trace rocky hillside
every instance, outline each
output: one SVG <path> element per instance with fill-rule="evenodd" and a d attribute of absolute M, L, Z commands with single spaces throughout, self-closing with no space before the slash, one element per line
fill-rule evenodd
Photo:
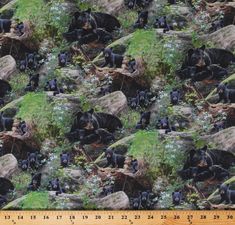
<path fill-rule="evenodd" d="M 234 177 L 235 147 L 235 1 L 207 1 L 127 0 L 7 0 L 0 4 L 0 181 L 0 208 L 5 209 L 165 209 L 215 209 L 234 208 L 235 200 L 227 194 L 235 191 Z"/>

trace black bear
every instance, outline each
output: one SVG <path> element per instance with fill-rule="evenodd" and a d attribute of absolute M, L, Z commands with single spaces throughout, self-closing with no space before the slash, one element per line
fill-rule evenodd
<path fill-rule="evenodd" d="M 227 128 L 227 124 L 226 121 L 217 121 L 219 122 L 215 122 L 212 129 L 212 132 L 218 132 Z"/>
<path fill-rule="evenodd" d="M 3 107 L 5 103 L 5 102 L 1 97 L 0 99 L 0 107 Z"/>
<path fill-rule="evenodd" d="M 67 65 L 68 61 L 68 53 L 66 52 L 62 52 L 58 54 L 58 65 L 61 67 L 65 67 Z"/>
<path fill-rule="evenodd" d="M 30 74 L 29 77 L 29 82 L 26 87 L 25 90 L 26 91 L 35 91 L 36 89 L 39 85 L 39 74 L 35 74 L 35 75 Z"/>
<path fill-rule="evenodd" d="M 141 201 L 141 207 L 146 210 L 154 209 L 153 208 L 154 205 L 153 198 L 156 196 L 148 190 L 146 191 L 144 191 L 139 193 Z"/>
<path fill-rule="evenodd" d="M 226 68 L 223 68 L 215 64 L 212 64 L 207 67 L 207 68 L 209 71 L 213 79 L 220 79 L 224 77 L 228 76 L 228 72 Z"/>
<path fill-rule="evenodd" d="M 182 200 L 182 192 L 180 191 L 176 191 L 172 193 L 172 201 L 173 205 L 180 205 L 180 204 Z"/>
<path fill-rule="evenodd" d="M 229 88 L 228 87 L 228 83 L 222 83 L 217 86 L 217 92 L 219 96 L 219 99 L 217 103 L 221 102 L 223 99 L 224 103 L 235 103 L 235 89 Z"/>
<path fill-rule="evenodd" d="M 73 19 L 69 27 L 69 32 L 70 32 L 76 29 L 83 29 L 88 30 L 92 29 L 93 30 L 99 28 L 101 28 L 109 32 L 111 32 L 117 29 L 121 26 L 118 20 L 114 17 L 110 15 L 105 13 L 95 12 L 91 12 L 91 9 L 87 9 L 89 10 L 74 13 Z"/>
<path fill-rule="evenodd" d="M 113 150 L 109 149 L 108 148 L 105 152 L 105 154 L 107 161 L 106 165 L 103 167 L 105 168 L 111 165 L 113 166 L 111 167 L 118 168 L 123 168 L 125 160 L 125 156 L 123 156 L 119 154 L 114 153 Z"/>
<path fill-rule="evenodd" d="M 220 67 L 221 66 L 214 64 L 212 64 L 206 67 L 195 67 L 195 69 L 193 72 L 191 69 L 191 73 L 190 75 L 193 82 L 197 81 L 201 81 L 205 79 L 215 79 L 217 80 L 222 78 L 226 76 L 228 76 L 228 72 L 226 68 Z"/>
<path fill-rule="evenodd" d="M 14 119 L 10 118 L 11 117 L 6 117 L 4 116 L 4 112 L 1 112 L 0 115 L 0 124 L 3 129 L 3 131 L 10 131 L 12 130 L 13 122 L 14 124 Z"/>
<path fill-rule="evenodd" d="M 36 53 L 27 53 L 26 55 L 26 59 L 25 59 L 27 64 L 27 68 L 31 69 L 32 70 L 36 70 L 38 66 L 37 57 L 38 57 Z"/>
<path fill-rule="evenodd" d="M 0 188 L 0 207 L 1 207 L 5 204 L 7 203 L 8 199 L 7 200 L 7 195 L 9 192 L 13 192 L 14 190 L 14 186 L 11 181 L 6 178 L 0 177 L 0 185 L 1 183 Z"/>
<path fill-rule="evenodd" d="M 130 9 L 132 9 L 136 7 L 140 8 L 144 8 L 148 6 L 152 1 L 153 0 L 125 0 L 124 2 L 125 6 L 126 6 Z"/>
<path fill-rule="evenodd" d="M 24 29 L 25 27 L 23 22 L 19 22 L 19 24 L 18 22 L 15 28 L 18 35 L 21 36 L 24 34 Z"/>
<path fill-rule="evenodd" d="M 131 162 L 131 170 L 134 175 L 138 170 L 139 164 L 137 159 L 132 159 Z"/>
<path fill-rule="evenodd" d="M 194 66 L 204 68 L 212 64 L 216 64 L 224 68 L 235 61 L 235 57 L 232 52 L 229 51 L 224 49 L 212 48 L 206 49 L 205 45 L 202 46 L 202 47 L 194 49 L 189 49 L 186 57 L 182 65 L 182 69 L 184 69 L 189 66 Z"/>
<path fill-rule="evenodd" d="M 176 4 L 176 0 L 168 0 L 168 3 L 171 4 Z"/>
<path fill-rule="evenodd" d="M 12 25 L 12 21 L 8 19 L 0 19 L 0 33 L 3 33 L 10 32 L 11 26 Z"/>
<path fill-rule="evenodd" d="M 149 104 L 149 100 L 148 91 L 146 90 L 142 91 L 144 90 L 141 91 L 137 90 L 137 94 L 138 102 L 139 106 L 143 107 L 147 107 Z"/>
<path fill-rule="evenodd" d="M 41 185 L 41 178 L 42 174 L 41 173 L 37 173 L 37 174 L 32 173 L 32 178 L 30 184 L 29 184 L 27 189 L 31 191 L 37 191 L 38 189 Z"/>
<path fill-rule="evenodd" d="M 28 158 L 27 158 L 29 165 L 30 168 L 34 169 L 38 169 L 39 165 L 40 165 L 38 157 L 38 152 L 29 153 L 28 151 Z"/>
<path fill-rule="evenodd" d="M 141 200 L 140 196 L 132 199 L 131 200 L 132 209 L 137 210 L 139 210 L 141 207 Z"/>
<path fill-rule="evenodd" d="M 102 196 L 107 196 L 113 193 L 114 193 L 114 189 L 113 185 L 111 185 L 103 187 L 103 189 L 101 193 Z"/>
<path fill-rule="evenodd" d="M 226 169 L 225 169 L 219 165 L 214 165 L 210 167 L 209 166 L 209 170 L 213 173 L 213 178 L 219 181 L 222 181 L 229 177 L 230 174 L 228 170 Z"/>
<path fill-rule="evenodd" d="M 180 79 L 190 79 L 196 75 L 194 74 L 196 74 L 201 71 L 198 70 L 200 69 L 194 66 L 187 66 L 186 68 L 182 69 L 176 71 L 176 75 L 179 76 Z"/>
<path fill-rule="evenodd" d="M 149 111 L 147 112 L 142 112 L 140 113 L 141 117 L 139 122 L 137 123 L 136 128 L 137 129 L 144 129 L 149 125 L 150 121 L 151 112 Z"/>
<path fill-rule="evenodd" d="M 138 11 L 138 16 L 137 20 L 133 26 L 135 28 L 143 29 L 147 27 L 146 26 L 148 22 L 148 11 Z"/>
<path fill-rule="evenodd" d="M 180 97 L 180 91 L 176 89 L 173 89 L 170 93 L 170 100 L 172 105 L 177 105 L 179 103 Z"/>
<path fill-rule="evenodd" d="M 19 65 L 19 69 L 22 73 L 23 72 L 27 69 L 27 64 L 26 60 L 20 60 Z"/>
<path fill-rule="evenodd" d="M 188 159 L 187 159 L 183 169 L 186 169 L 192 167 L 208 168 L 213 165 L 220 165 L 224 168 L 227 169 L 234 164 L 235 160 L 235 157 L 231 153 L 219 150 L 213 149 L 215 150 L 208 150 L 206 145 L 204 147 L 197 150 L 194 149 L 189 152 L 189 154 Z"/>
<path fill-rule="evenodd" d="M 164 33 L 170 30 L 173 30 L 173 26 L 172 26 L 167 23 L 167 19 L 166 16 L 162 16 L 164 17 L 157 18 L 154 24 L 154 28 L 162 28 Z"/>
<path fill-rule="evenodd" d="M 70 32 L 64 33 L 63 35 L 65 39 L 69 42 L 71 42 L 78 41 L 79 45 L 88 44 L 95 41 L 102 44 L 106 44 L 110 41 L 114 39 L 113 38 L 112 34 L 108 32 L 101 28 L 96 28 L 98 29 L 91 29 L 87 30 L 81 29 L 76 29 Z"/>
<path fill-rule="evenodd" d="M 221 18 L 211 23 L 211 27 L 209 28 L 209 32 L 214 32 L 224 27 L 224 18 Z"/>
<path fill-rule="evenodd" d="M 133 109 L 135 109 L 140 106 L 139 104 L 139 100 L 138 95 L 137 97 L 129 98 L 128 100 L 129 106 Z"/>
<path fill-rule="evenodd" d="M 113 53 L 113 52 L 112 48 L 107 48 L 103 50 L 103 54 L 105 59 L 105 63 L 100 67 L 104 67 L 108 65 L 110 66 L 110 68 L 116 67 L 114 68 L 121 68 L 123 60 L 123 56 L 118 54 Z"/>
<path fill-rule="evenodd" d="M 53 181 L 49 181 L 49 184 L 47 188 L 49 191 L 55 191 L 57 196 L 59 194 L 66 192 L 64 191 L 65 190 L 61 188 L 60 182 L 58 178 L 56 179 L 51 180 Z"/>
<path fill-rule="evenodd" d="M 55 95 L 60 93 L 64 93 L 63 89 L 58 87 L 57 83 L 57 79 L 53 79 L 49 81 L 48 81 L 45 86 L 44 89 L 46 91 L 53 91 L 53 95 L 55 96 Z"/>
<path fill-rule="evenodd" d="M 60 162 L 62 167 L 68 167 L 68 166 L 70 162 L 70 154 L 68 153 L 63 153 L 61 154 L 60 155 Z"/>
<path fill-rule="evenodd" d="M 112 93 L 112 87 L 113 86 L 109 85 L 105 87 L 101 87 L 99 93 L 100 95 L 104 96 L 108 94 Z"/>
<path fill-rule="evenodd" d="M 19 133 L 22 135 L 25 135 L 23 134 L 27 133 L 27 125 L 25 121 L 20 121 L 20 122 L 17 128 L 18 128 Z"/>
<path fill-rule="evenodd" d="M 176 131 L 175 127 L 170 125 L 169 119 L 168 117 L 164 117 L 164 118 L 158 120 L 158 122 L 156 126 L 157 129 L 164 129 L 166 134 L 172 131 Z"/>
<path fill-rule="evenodd" d="M 22 160 L 20 164 L 20 166 L 23 171 L 27 171 L 29 167 L 29 163 L 27 158 L 26 160 Z"/>
<path fill-rule="evenodd" d="M 136 69 L 137 64 L 136 60 L 134 58 L 130 58 L 130 59 L 127 64 L 127 70 L 131 73 L 135 72 L 137 68 Z"/>
<path fill-rule="evenodd" d="M 226 204 L 235 204 L 235 190 L 231 190 L 229 186 L 229 184 L 222 184 L 218 187 L 219 189 L 219 193 L 221 197 L 220 203 L 224 202 L 224 200 Z"/>
<path fill-rule="evenodd" d="M 112 133 L 116 130 L 120 128 L 122 128 L 122 124 L 120 120 L 115 116 L 110 114 L 104 113 L 95 113 L 93 109 L 83 113 L 79 113 L 78 112 L 77 119 L 76 118 L 74 126 L 79 129 L 92 130 L 96 130 L 99 128 L 107 129 L 108 131 Z M 78 121 L 76 121 L 76 120 L 78 119 Z"/>
<path fill-rule="evenodd" d="M 6 94 L 12 90 L 11 86 L 10 85 L 7 81 L 3 80 L 0 79 L 0 98 L 3 98 Z"/>

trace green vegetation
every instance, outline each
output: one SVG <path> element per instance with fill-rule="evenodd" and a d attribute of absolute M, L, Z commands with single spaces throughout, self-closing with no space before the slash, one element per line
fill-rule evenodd
<path fill-rule="evenodd" d="M 12 88 L 12 92 L 10 93 L 13 93 L 14 97 L 15 98 L 16 98 L 23 95 L 24 94 L 24 90 L 26 86 L 28 83 L 29 79 L 27 74 L 25 73 L 20 73 L 18 74 L 16 75 L 18 76 L 14 76 L 10 81 L 10 84 Z"/>
<path fill-rule="evenodd" d="M 48 209 L 49 203 L 49 199 L 48 192 L 30 192 L 22 202 L 22 210 L 27 210 L 32 209 L 36 210 L 43 209 Z"/>
<path fill-rule="evenodd" d="M 126 11 L 121 14 L 120 14 L 118 18 L 121 24 L 122 24 L 122 28 L 129 30 L 135 22 L 138 14 L 136 13 L 138 12 L 127 10 Z"/>
<path fill-rule="evenodd" d="M 156 76 L 162 76 L 171 75 L 176 69 L 181 58 L 181 55 L 177 45 L 172 38 L 166 37 L 160 39 L 156 34 L 156 30 L 138 30 L 133 33 L 132 37 L 129 41 L 126 53 L 127 55 L 131 55 L 136 58 L 139 57 L 143 59 L 146 65 L 146 70 L 145 72 L 146 78 L 149 82 Z"/>
<path fill-rule="evenodd" d="M 144 158 L 148 165 L 147 164 L 148 169 L 147 174 L 151 180 L 155 180 L 159 176 L 164 176 L 168 177 L 169 181 L 174 183 L 176 179 L 177 175 L 177 171 L 181 165 L 183 157 L 183 152 L 179 148 L 175 141 L 170 139 L 160 140 L 159 136 L 157 131 L 138 131 L 135 135 L 130 148 L 127 153 L 136 157 Z"/>
<path fill-rule="evenodd" d="M 16 10 L 14 17 L 22 21 L 29 20 L 33 28 L 34 28 L 33 39 L 37 43 L 47 37 L 53 38 L 57 43 L 57 41 L 61 42 L 62 38 L 62 33 L 65 32 L 67 25 L 69 21 L 69 15 L 66 13 L 64 13 L 65 7 L 62 3 L 65 1 L 61 0 L 57 0 L 47 3 L 42 0 L 30 0 L 32 1 L 24 0 L 17 1 Z"/>
<path fill-rule="evenodd" d="M 56 137 L 63 136 L 65 132 L 69 131 L 71 120 L 71 114 L 70 110 L 67 106 L 65 101 L 61 101 L 59 100 L 52 103 L 49 102 L 46 93 L 29 93 L 24 96 L 22 101 L 20 102 L 19 109 L 17 116 L 25 120 L 30 122 L 35 125 L 38 130 L 38 134 L 40 139 L 42 140 L 47 137 Z"/>
<path fill-rule="evenodd" d="M 17 175 L 13 176 L 12 181 L 15 187 L 16 192 L 21 192 L 25 193 L 27 191 L 27 187 L 31 180 L 31 176 L 30 173 L 23 172 L 19 175 L 20 174 L 15 174 Z"/>

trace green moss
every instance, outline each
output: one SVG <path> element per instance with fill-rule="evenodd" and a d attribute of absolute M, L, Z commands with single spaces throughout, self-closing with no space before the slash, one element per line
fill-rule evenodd
<path fill-rule="evenodd" d="M 25 193 L 27 191 L 27 187 L 31 180 L 31 175 L 28 173 L 23 172 L 19 175 L 20 174 L 16 174 L 12 179 L 12 181 L 15 187 L 16 192 L 21 192 Z"/>
<path fill-rule="evenodd" d="M 127 10 L 126 10 L 120 14 L 118 18 L 118 19 L 122 25 L 122 28 L 127 29 L 129 29 L 135 22 L 138 14 L 136 13 L 138 12 Z"/>
<path fill-rule="evenodd" d="M 16 97 L 20 96 L 24 94 L 24 90 L 27 84 L 28 84 L 28 79 L 29 81 L 28 75 L 25 73 L 21 73 L 17 74 L 17 76 L 15 76 L 10 80 L 10 84 L 12 88 L 12 93 L 14 93 L 14 97 Z"/>
<path fill-rule="evenodd" d="M 22 21 L 26 20 L 30 21 L 33 29 L 33 37 L 31 41 L 35 41 L 35 43 L 39 43 L 42 40 L 47 37 L 52 37 L 56 41 L 62 42 L 62 34 L 65 30 L 69 21 L 69 15 L 63 12 L 65 9 L 62 3 L 65 1 L 61 0 L 56 0 L 49 2 L 46 4 L 44 0 L 30 0 L 32 1 L 24 0 L 19 0 L 16 5 L 16 11 L 14 17 Z"/>
<path fill-rule="evenodd" d="M 157 143 L 157 138 L 158 136 L 156 131 L 138 131 L 135 135 L 130 148 L 128 152 L 128 154 L 132 155 L 135 157 L 143 157 L 145 156 L 147 152 L 155 152 L 158 150 L 156 149 Z"/>
<path fill-rule="evenodd" d="M 42 209 L 44 210 L 48 208 L 49 204 L 49 197 L 48 192 L 30 192 L 22 202 L 22 210 L 32 210 L 30 209 L 37 210 Z"/>
<path fill-rule="evenodd" d="M 57 100 L 54 102 L 49 102 L 45 93 L 29 93 L 24 96 L 22 101 L 20 102 L 19 109 L 17 116 L 36 125 L 37 129 L 39 138 L 43 139 L 47 137 L 59 137 L 64 135 L 64 133 L 68 131 L 70 127 L 72 114 L 71 110 L 66 106 L 66 100 Z"/>

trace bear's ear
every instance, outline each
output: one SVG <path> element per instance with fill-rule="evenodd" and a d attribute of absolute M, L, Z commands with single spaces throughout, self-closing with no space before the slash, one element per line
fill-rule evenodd
<path fill-rule="evenodd" d="M 89 110 L 88 113 L 93 114 L 94 113 L 94 109 L 93 108 Z"/>
<path fill-rule="evenodd" d="M 77 19 L 80 15 L 81 13 L 78 11 L 74 13 L 73 16 L 75 19 L 76 21 Z"/>
<path fill-rule="evenodd" d="M 174 93 L 172 92 L 171 90 L 170 94 Z"/>
<path fill-rule="evenodd" d="M 57 82 L 57 79 L 54 79 L 54 82 Z"/>
<path fill-rule="evenodd" d="M 188 56 L 191 56 L 193 54 L 194 50 L 193 49 L 189 49 L 188 52 Z"/>
<path fill-rule="evenodd" d="M 204 51 L 206 48 L 206 47 L 207 46 L 203 45 L 199 48 Z"/>
<path fill-rule="evenodd" d="M 56 181 L 59 182 L 59 178 L 57 178 Z"/>
<path fill-rule="evenodd" d="M 170 118 L 166 117 L 166 121 L 167 120 Z"/>
<path fill-rule="evenodd" d="M 175 192 L 172 192 L 172 196 L 173 196 Z"/>
<path fill-rule="evenodd" d="M 92 10 L 90 9 L 92 8 L 89 8 L 85 11 L 90 14 Z"/>
<path fill-rule="evenodd" d="M 166 16 L 163 16 L 164 19 L 166 19 Z"/>
<path fill-rule="evenodd" d="M 161 123 L 161 119 L 159 119 L 158 122 Z"/>

